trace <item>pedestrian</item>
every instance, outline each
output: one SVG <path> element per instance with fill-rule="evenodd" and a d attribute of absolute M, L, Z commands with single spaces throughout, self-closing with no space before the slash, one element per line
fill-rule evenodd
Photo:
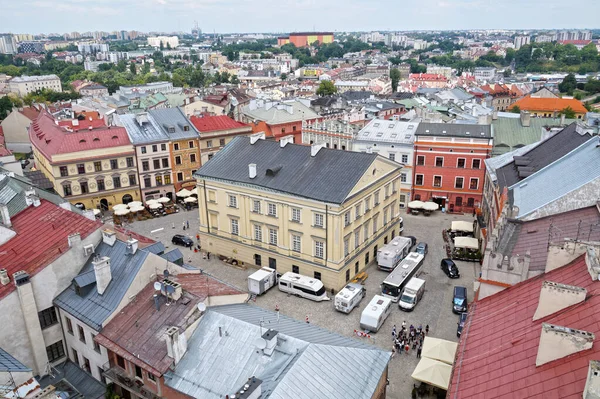
<path fill-rule="evenodd" d="M 210 252 L 207 252 L 207 257 L 209 261 L 210 259 Z"/>
<path fill-rule="evenodd" d="M 186 220 L 186 226 L 188 230 L 190 226 L 189 225 L 189 220 Z"/>
<path fill-rule="evenodd" d="M 184 220 L 183 225 L 183 230 L 186 230 L 186 224 Z"/>
<path fill-rule="evenodd" d="M 408 355 L 408 352 L 410 348 L 410 347 L 407 343 L 404 348 L 405 348 L 405 351 Z"/>
<path fill-rule="evenodd" d="M 404 330 L 406 327 L 406 321 L 403 321 L 402 324 L 402 329 Z"/>
<path fill-rule="evenodd" d="M 394 323 L 392 330 L 392 338 L 395 339 L 396 335 L 396 326 Z"/>
<path fill-rule="evenodd" d="M 416 356 L 417 358 L 421 358 L 422 349 L 422 345 L 419 345 L 417 349 L 417 353 Z"/>
<path fill-rule="evenodd" d="M 425 328 L 425 334 L 428 335 L 429 331 L 429 325 L 427 324 Z"/>
<path fill-rule="evenodd" d="M 396 354 L 396 349 L 395 345 L 393 345 L 392 350 L 392 356 L 391 356 L 393 359 Z"/>

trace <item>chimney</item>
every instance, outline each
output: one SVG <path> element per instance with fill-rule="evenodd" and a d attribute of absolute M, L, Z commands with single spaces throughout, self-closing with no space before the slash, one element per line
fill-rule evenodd
<path fill-rule="evenodd" d="M 138 240 L 134 239 L 130 237 L 127 241 L 126 252 L 129 255 L 134 255 L 136 252 L 138 248 Z"/>
<path fill-rule="evenodd" d="M 521 111 L 520 114 L 520 120 L 523 127 L 529 127 L 530 125 L 531 114 L 527 111 Z"/>
<path fill-rule="evenodd" d="M 112 277 L 110 266 L 110 258 L 105 256 L 101 257 L 97 256 L 92 262 L 93 268 L 95 273 L 97 290 L 100 295 L 104 293 L 111 281 Z"/>
<path fill-rule="evenodd" d="M 595 337 L 593 333 L 545 323 L 542 323 L 542 328 L 536 360 L 536 367 L 555 360 L 561 359 L 567 356 L 592 348 Z"/>
<path fill-rule="evenodd" d="M 7 269 L 3 268 L 1 269 L 0 270 L 0 284 L 4 286 L 5 285 L 7 285 L 10 281 L 10 277 L 9 279 Z"/>
<path fill-rule="evenodd" d="M 106 229 L 102 231 L 102 234 L 103 242 L 108 245 L 112 247 L 116 241 L 116 233 L 110 229 Z"/>
<path fill-rule="evenodd" d="M 265 140 L 265 133 L 263 132 L 259 132 L 251 135 L 250 136 L 250 142 L 251 144 L 255 144 L 258 140 Z"/>
<path fill-rule="evenodd" d="M 498 118 L 498 111 L 496 110 L 494 110 L 492 114 L 492 120 L 497 120 Z"/>
<path fill-rule="evenodd" d="M 73 119 L 72 122 L 72 126 L 79 126 L 79 120 L 77 119 Z"/>
<path fill-rule="evenodd" d="M 266 347 L 263 349 L 263 353 L 268 356 L 272 355 L 275 349 L 277 343 L 277 339 L 278 331 L 272 329 L 268 329 L 262 336 L 266 343 Z"/>
<path fill-rule="evenodd" d="M 586 297 L 587 290 L 584 288 L 557 283 L 548 281 L 544 281 L 541 290 L 537 308 L 532 320 L 537 320 L 559 311 L 568 307 L 584 301 Z"/>
<path fill-rule="evenodd" d="M 561 126 L 565 124 L 565 115 L 563 112 L 560 116 L 560 124 Z"/>
<path fill-rule="evenodd" d="M 589 364 L 587 380 L 585 386 L 583 393 L 583 398 L 596 398 L 600 397 L 600 361 L 594 360 L 590 360 Z"/>
<path fill-rule="evenodd" d="M 187 342 L 185 334 L 179 334 L 179 327 L 174 326 L 168 328 L 165 334 L 165 339 L 167 346 L 167 351 L 168 356 L 174 359 L 175 366 L 179 362 L 185 353 L 187 349 Z"/>
<path fill-rule="evenodd" d="M 294 137 L 293 135 L 289 135 L 281 138 L 279 142 L 281 148 L 285 147 L 288 143 L 293 143 L 294 141 Z"/>
<path fill-rule="evenodd" d="M 325 143 L 321 143 L 319 144 L 315 144 L 311 145 L 311 157 L 315 157 L 320 150 L 321 148 L 325 147 Z"/>
<path fill-rule="evenodd" d="M 70 248 L 81 245 L 81 236 L 79 232 L 75 233 L 74 233 L 68 236 L 68 244 Z"/>
<path fill-rule="evenodd" d="M 248 165 L 249 167 L 249 178 L 253 179 L 254 178 L 256 177 L 257 173 L 257 165 L 253 163 Z"/>
<path fill-rule="evenodd" d="M 0 203 L 0 214 L 2 218 L 4 226 L 8 228 L 12 226 L 10 215 L 8 208 L 6 204 Z"/>

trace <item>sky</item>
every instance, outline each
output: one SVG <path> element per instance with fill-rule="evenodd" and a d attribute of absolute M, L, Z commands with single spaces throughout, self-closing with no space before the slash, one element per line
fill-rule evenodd
<path fill-rule="evenodd" d="M 600 0 L 422 0 L 414 1 L 392 0 L 0 0 L 0 33 L 54 33 L 127 30 L 168 32 L 183 31 L 189 32 L 196 20 L 203 32 L 212 33 L 254 32 L 275 33 L 299 31 L 335 31 L 493 29 L 578 29 L 599 28 Z"/>

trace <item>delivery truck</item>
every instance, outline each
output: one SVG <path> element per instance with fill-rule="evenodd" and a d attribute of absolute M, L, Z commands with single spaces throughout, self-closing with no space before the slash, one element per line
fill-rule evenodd
<path fill-rule="evenodd" d="M 405 286 L 399 301 L 399 309 L 406 311 L 412 311 L 416 305 L 421 299 L 424 293 L 425 287 L 425 280 L 413 276 Z"/>
<path fill-rule="evenodd" d="M 274 286 L 277 282 L 277 275 L 276 270 L 268 267 L 263 267 L 252 274 L 248 278 L 248 289 L 250 293 L 256 295 L 260 295 L 264 293 L 269 289 Z"/>

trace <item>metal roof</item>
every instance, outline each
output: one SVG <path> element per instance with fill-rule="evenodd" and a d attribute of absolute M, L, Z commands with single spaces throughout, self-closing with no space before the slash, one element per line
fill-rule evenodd
<path fill-rule="evenodd" d="M 288 144 L 281 148 L 278 142 L 270 140 L 257 140 L 254 144 L 250 144 L 250 138 L 237 136 L 195 173 L 195 177 L 223 180 L 237 183 L 248 184 L 297 196 L 335 204 L 342 204 L 356 184 L 377 158 L 377 154 L 370 154 L 321 148 L 315 157 L 311 156 L 311 147 L 302 145 Z M 248 164 L 257 164 L 257 175 L 254 179 L 249 178 Z M 266 171 L 281 168 L 273 175 L 267 175 Z"/>
<path fill-rule="evenodd" d="M 55 305 L 72 315 L 95 330 L 100 331 L 104 322 L 115 310 L 122 300 L 149 253 L 145 250 L 139 250 L 133 255 L 127 255 L 126 250 L 127 245 L 123 241 L 117 240 L 112 247 L 102 241 L 94 251 L 101 257 L 110 257 L 110 267 L 112 275 L 112 280 L 102 295 L 98 294 L 97 289 L 93 289 L 81 296 L 76 293 L 73 283 L 54 300 Z M 83 268 L 80 274 L 75 279 L 80 278 L 84 274 L 93 270 L 92 256 Z"/>
<path fill-rule="evenodd" d="M 172 141 L 173 140 L 194 139 L 199 137 L 199 132 L 187 118 L 183 112 L 178 106 L 174 108 L 167 108 L 163 109 L 149 110 L 148 113 L 154 121 Z M 184 130 L 187 126 L 189 130 Z M 169 129 L 174 129 L 173 131 L 169 131 Z"/>
<path fill-rule="evenodd" d="M 160 255 L 164 254 L 165 248 L 163 243 L 159 241 L 156 242 L 144 248 L 147 251 L 157 255 Z"/>
<path fill-rule="evenodd" d="M 269 124 L 280 124 L 284 123 L 315 119 L 319 118 L 318 114 L 298 100 L 286 101 L 281 102 L 258 100 L 251 100 L 250 103 L 242 108 L 242 113 L 252 119 L 263 121 Z"/>
<path fill-rule="evenodd" d="M 416 133 L 417 136 L 439 136 L 477 138 L 484 138 L 488 139 L 492 137 L 491 125 L 457 124 L 459 123 L 427 123 L 423 122 L 420 123 Z"/>
<path fill-rule="evenodd" d="M 136 115 L 130 114 L 125 114 L 121 115 L 118 115 L 118 119 L 122 125 L 127 131 L 127 133 L 131 141 L 134 145 L 138 145 L 163 142 L 169 141 L 169 137 L 156 123 L 152 117 L 148 115 L 148 121 L 140 125 L 136 119 Z"/>
<path fill-rule="evenodd" d="M 160 256 L 170 262 L 174 263 L 178 261 L 183 260 L 184 257 L 182 253 L 178 247 Z"/>
<path fill-rule="evenodd" d="M 20 362 L 7 352 L 0 347 L 0 372 L 27 372 L 32 370 L 27 367 Z"/>
<path fill-rule="evenodd" d="M 407 122 L 379 119 L 373 119 L 357 134 L 356 141 L 358 142 L 362 141 L 373 142 L 371 141 L 385 142 L 397 144 L 408 144 L 412 145 L 414 141 L 414 135 L 418 127 L 419 123 Z"/>
<path fill-rule="evenodd" d="M 106 386 L 69 360 L 52 368 L 52 373 L 40 378 L 39 382 L 42 389 L 50 385 L 55 386 L 57 392 L 69 391 L 73 388 L 78 392 L 70 392 L 69 398 L 78 398 L 77 394 L 87 399 L 99 399 L 103 398 L 106 391 Z"/>

